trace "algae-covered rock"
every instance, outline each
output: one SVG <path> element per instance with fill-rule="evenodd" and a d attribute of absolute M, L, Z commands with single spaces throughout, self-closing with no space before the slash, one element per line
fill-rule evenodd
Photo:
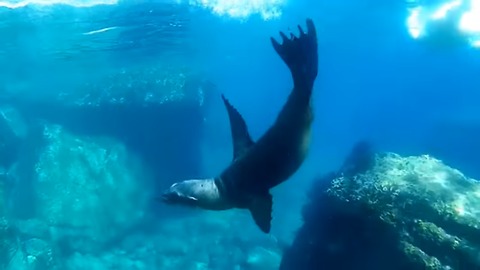
<path fill-rule="evenodd" d="M 281 269 L 292 269 L 294 265 L 303 269 L 472 269 L 480 269 L 480 182 L 464 175 L 459 171 L 428 155 L 403 157 L 393 153 L 373 154 L 371 167 L 353 172 L 344 170 L 330 175 L 316 183 L 316 187 L 311 193 L 311 202 L 305 206 L 304 212 L 305 224 L 300 230 L 294 243 L 284 256 Z M 367 158 L 355 158 L 350 158 L 350 163 L 361 162 Z"/>
<path fill-rule="evenodd" d="M 120 144 L 110 139 L 103 140 L 90 138 L 82 138 L 71 135 L 58 126 L 46 126 L 44 133 L 46 141 L 46 145 L 39 158 L 36 168 L 36 178 L 33 183 L 35 194 L 34 201 L 36 217 L 52 227 L 52 235 L 58 242 L 63 238 L 71 239 L 67 246 L 78 245 L 85 247 L 90 242 L 104 242 L 113 237 L 118 233 L 142 218 L 146 205 L 150 197 L 149 179 L 142 167 L 140 162 Z"/>
<path fill-rule="evenodd" d="M 391 226 L 398 232 L 401 250 L 414 264 L 431 269 L 435 269 L 439 267 L 467 267 L 471 269 L 480 267 L 480 210 L 480 182 L 465 176 L 459 171 L 449 167 L 440 161 L 428 155 L 408 157 L 402 157 L 392 153 L 384 155 L 378 155 L 374 167 L 366 173 L 357 175 L 350 178 L 341 177 L 335 178 L 327 193 L 335 198 L 352 205 L 370 210 L 383 222 Z"/>
<path fill-rule="evenodd" d="M 58 100 L 69 103 L 76 106 L 101 106 L 107 104 L 129 105 L 134 104 L 138 106 L 148 106 L 176 102 L 192 102 L 198 106 L 202 106 L 205 100 L 206 91 L 208 91 L 209 84 L 203 81 L 187 67 L 168 64 L 169 65 L 162 65 L 134 67 L 119 69 L 112 69 L 112 71 L 97 79 L 86 82 L 73 91 L 63 92 L 57 96 Z"/>

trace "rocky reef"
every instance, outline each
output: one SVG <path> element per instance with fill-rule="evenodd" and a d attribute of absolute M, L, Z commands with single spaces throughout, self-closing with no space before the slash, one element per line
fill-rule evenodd
<path fill-rule="evenodd" d="M 24 138 L 28 146 L 20 149 L 19 156 L 31 156 L 20 160 L 9 172 L 13 177 L 13 185 L 1 190 L 0 199 L 5 202 L 0 211 L 0 268 L 8 270 L 25 269 L 181 269 L 232 269 L 271 270 L 278 269 L 281 256 L 274 240 L 263 234 L 251 223 L 250 216 L 236 213 L 193 211 L 185 215 L 174 218 L 149 214 L 148 203 L 154 201 L 153 177 L 148 174 L 144 164 L 138 156 L 130 152 L 123 143 L 113 138 L 75 135 L 59 125 L 46 124 L 33 131 L 40 134 Z"/>
<path fill-rule="evenodd" d="M 198 151 L 201 145 L 205 112 L 215 91 L 214 86 L 185 70 L 175 68 L 143 67 L 114 71 L 68 91 L 24 95 L 20 92 L 3 92 L 0 98 L 0 128 L 4 136 L 0 138 L 0 269 L 12 270 L 21 269 L 230 269 L 277 270 L 282 254 L 275 241 L 257 230 L 248 214 L 240 215 L 234 211 L 217 213 L 164 207 L 155 200 L 155 192 L 178 178 L 198 176 L 201 156 Z"/>
<path fill-rule="evenodd" d="M 480 269 L 480 260 L 478 256 L 480 249 L 480 182 L 464 175 L 459 171 L 428 155 L 402 157 L 394 153 L 383 153 L 375 152 L 368 143 L 359 143 L 354 149 L 341 169 L 317 180 L 309 193 L 309 201 L 304 207 L 303 212 L 304 224 L 300 229 L 291 247 L 285 252 L 280 269 Z"/>
<path fill-rule="evenodd" d="M 56 124 L 77 135 L 97 137 L 101 136 L 114 138 L 125 144 L 128 149 L 139 156 L 156 175 L 156 179 L 168 179 L 174 176 L 178 178 L 188 178 L 199 174 L 200 144 L 202 140 L 205 112 L 210 100 L 216 92 L 214 85 L 185 68 L 159 65 L 134 67 L 127 69 L 113 69 L 97 78 L 78 85 L 74 89 L 27 95 L 20 88 L 4 92 L 0 98 L 0 103 L 14 108 L 21 116 L 29 127 L 47 124 Z M 16 151 L 10 151 L 10 157 Z"/>
<path fill-rule="evenodd" d="M 74 89 L 61 91 L 60 93 L 56 93 L 52 98 L 66 105 L 95 107 L 115 104 L 124 106 L 131 105 L 146 107 L 177 102 L 190 102 L 202 106 L 213 85 L 207 81 L 203 81 L 200 76 L 184 65 L 160 64 L 152 65 L 132 66 L 128 68 L 111 69 L 94 80 L 84 82 Z"/>
<path fill-rule="evenodd" d="M 114 139 L 105 137 L 84 137 L 71 134 L 59 125 L 43 125 L 37 137 L 32 135 L 24 138 L 25 147 L 21 147 L 18 153 L 19 158 L 6 174 L 10 179 L 2 179 L 0 190 L 1 207 L 0 216 L 0 233 L 2 237 L 0 244 L 0 255 L 1 269 L 62 269 L 63 259 L 77 252 L 99 252 L 116 239 L 124 236 L 146 216 L 148 202 L 152 200 L 152 178 L 138 157 L 127 150 L 124 144 Z"/>

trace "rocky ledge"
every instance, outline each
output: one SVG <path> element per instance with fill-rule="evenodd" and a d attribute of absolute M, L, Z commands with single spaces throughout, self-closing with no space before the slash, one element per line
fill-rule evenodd
<path fill-rule="evenodd" d="M 286 252 L 282 261 L 281 269 L 471 269 L 480 269 L 480 209 L 480 182 L 470 178 L 439 160 L 429 155 L 413 156 L 404 157 L 394 153 L 375 153 L 368 144 L 362 143 L 357 145 L 341 169 L 316 181 L 309 194 L 309 201 L 303 209 L 304 224 L 299 231 L 294 243 Z"/>

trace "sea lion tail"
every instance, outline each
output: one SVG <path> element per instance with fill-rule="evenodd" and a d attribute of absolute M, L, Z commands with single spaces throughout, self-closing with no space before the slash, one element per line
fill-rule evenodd
<path fill-rule="evenodd" d="M 280 32 L 280 36 L 282 37 L 283 43 L 281 44 L 271 37 L 273 47 L 290 69 L 293 79 L 295 89 L 307 91 L 310 93 L 312 91 L 313 85 L 318 73 L 318 53 L 317 36 L 315 26 L 311 19 L 306 19 L 307 33 L 304 32 L 300 25 L 298 27 L 300 34 L 297 38 L 292 32 L 289 39 L 283 32 Z"/>

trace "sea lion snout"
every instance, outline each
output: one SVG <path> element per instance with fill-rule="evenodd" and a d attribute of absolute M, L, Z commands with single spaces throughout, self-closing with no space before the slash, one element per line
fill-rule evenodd
<path fill-rule="evenodd" d="M 179 204 L 188 205 L 190 204 L 195 205 L 195 202 L 199 200 L 195 196 L 194 198 L 194 193 L 192 189 L 193 185 L 192 180 L 187 180 L 179 183 L 175 183 L 162 193 L 160 199 L 163 202 L 169 204 Z"/>
<path fill-rule="evenodd" d="M 165 203 L 169 204 L 189 206 L 215 210 L 224 209 L 228 209 L 232 207 L 229 202 L 224 200 L 219 191 L 215 183 L 215 179 L 211 178 L 212 179 L 197 179 L 187 180 L 175 183 L 162 193 L 160 200 Z"/>

